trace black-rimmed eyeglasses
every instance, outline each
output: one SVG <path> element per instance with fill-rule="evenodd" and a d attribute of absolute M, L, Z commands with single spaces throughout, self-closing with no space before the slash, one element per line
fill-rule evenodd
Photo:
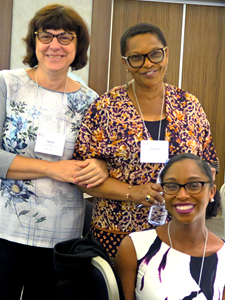
<path fill-rule="evenodd" d="M 156 64 L 156 63 L 160 63 L 164 58 L 165 52 L 165 48 L 166 50 L 167 46 L 163 48 L 156 49 L 146 54 L 137 54 L 131 55 L 127 57 L 123 56 L 121 57 L 124 58 L 129 63 L 132 68 L 140 68 L 144 65 L 146 57 L 150 60 L 149 61 Z"/>
<path fill-rule="evenodd" d="M 71 43 L 74 38 L 75 36 L 76 38 L 76 34 L 75 34 L 68 32 L 63 32 L 59 34 L 55 35 L 47 31 L 38 30 L 40 31 L 36 31 L 35 34 L 42 43 L 47 44 L 51 43 L 54 37 L 56 37 L 59 43 L 63 45 L 67 45 Z"/>
<path fill-rule="evenodd" d="M 182 187 L 190 194 L 196 194 L 200 193 L 203 188 L 204 184 L 208 184 L 213 182 L 196 181 L 195 182 L 191 182 L 181 185 L 181 184 L 169 182 L 161 183 L 164 193 L 171 195 L 174 195 L 178 193 Z"/>

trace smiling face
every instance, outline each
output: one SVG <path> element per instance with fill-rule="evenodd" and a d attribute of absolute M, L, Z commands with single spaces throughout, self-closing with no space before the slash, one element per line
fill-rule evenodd
<path fill-rule="evenodd" d="M 164 192 L 164 196 L 166 203 L 166 207 L 169 212 L 173 215 L 173 219 L 177 219 L 180 223 L 189 224 L 195 222 L 196 220 L 205 221 L 205 216 L 206 208 L 209 202 L 213 199 L 215 192 L 215 186 L 212 187 L 210 184 L 205 184 L 202 189 L 198 194 L 190 194 L 182 187 L 178 193 L 174 195 L 169 195 Z M 181 161 L 175 162 L 167 171 L 164 177 L 163 182 L 168 182 L 172 183 L 185 184 L 191 182 L 201 181 L 206 182 L 210 181 L 208 177 L 198 165 L 194 160 L 186 159 Z"/>
<path fill-rule="evenodd" d="M 43 70 L 47 72 L 61 71 L 62 70 L 66 72 L 68 71 L 69 67 L 74 60 L 75 59 L 76 51 L 76 36 L 69 45 L 62 45 L 58 42 L 57 38 L 53 38 L 52 42 L 48 43 L 50 44 L 45 44 L 39 41 L 39 40 L 36 36 L 36 54 L 38 62 L 38 68 Z M 57 30 L 47 29 L 49 30 L 45 30 L 55 35 L 65 32 L 63 29 Z M 75 32 L 71 32 L 74 33 L 75 35 Z"/>
<path fill-rule="evenodd" d="M 166 48 L 164 54 L 164 59 L 159 63 L 155 64 L 151 62 L 146 57 L 144 65 L 138 69 L 131 67 L 127 61 L 123 59 L 123 61 L 131 75 L 134 79 L 137 84 L 143 87 L 150 87 L 159 84 L 161 85 L 167 69 L 168 61 L 168 48 Z M 146 54 L 152 51 L 157 49 L 164 48 L 164 46 L 155 34 L 147 33 L 145 34 L 140 34 L 130 38 L 127 40 L 127 44 L 125 56 L 127 57 L 131 55 L 142 54 Z"/>

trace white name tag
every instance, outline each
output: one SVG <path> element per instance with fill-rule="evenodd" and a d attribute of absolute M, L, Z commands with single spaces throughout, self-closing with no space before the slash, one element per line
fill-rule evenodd
<path fill-rule="evenodd" d="M 34 151 L 37 152 L 54 155 L 58 156 L 62 156 L 63 154 L 65 143 L 66 135 L 64 134 L 56 133 L 52 132 L 42 131 L 39 130 L 37 136 L 37 138 Z"/>
<path fill-rule="evenodd" d="M 160 141 L 152 140 L 142 140 L 141 142 L 140 161 L 142 163 L 164 163 L 168 160 L 169 154 L 169 142 L 164 140 L 158 140 Z"/>

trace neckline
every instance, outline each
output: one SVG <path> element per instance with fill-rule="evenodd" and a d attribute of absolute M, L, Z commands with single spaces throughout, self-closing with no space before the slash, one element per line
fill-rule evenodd
<path fill-rule="evenodd" d="M 168 248 L 166 249 L 171 249 L 171 251 L 175 251 L 181 255 L 182 255 L 182 254 L 187 256 L 190 257 L 202 259 L 202 256 L 193 256 L 189 254 L 185 253 L 170 247 L 168 244 L 161 240 L 161 239 L 158 235 L 156 229 L 154 229 L 156 237 Z M 213 255 L 217 254 L 224 249 L 225 252 L 225 241 L 223 245 L 217 252 L 210 254 L 212 255 L 206 256 L 205 255 L 205 259 L 206 259 L 213 256 Z"/>
<path fill-rule="evenodd" d="M 155 121 L 148 121 L 144 120 L 145 123 L 159 123 L 161 120 L 161 122 L 165 122 L 166 120 L 166 118 L 163 118 L 163 119 Z"/>
<path fill-rule="evenodd" d="M 38 87 L 44 89 L 44 90 L 53 92 L 63 94 L 65 93 L 62 91 L 58 91 L 49 89 L 42 86 L 38 84 Z M 30 77 L 26 71 L 26 69 L 21 68 L 21 69 L 25 74 L 30 81 L 34 84 L 37 85 L 37 83 L 31 78 Z M 75 91 L 67 92 L 65 92 L 66 96 L 67 94 L 76 93 L 78 92 L 82 89 L 83 85 L 83 84 L 78 82 L 80 85 L 79 89 Z"/>

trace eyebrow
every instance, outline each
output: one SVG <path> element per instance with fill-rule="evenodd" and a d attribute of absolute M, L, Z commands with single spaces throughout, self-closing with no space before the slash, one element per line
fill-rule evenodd
<path fill-rule="evenodd" d="M 187 177 L 187 181 L 189 181 L 193 180 L 194 181 L 199 180 L 203 180 L 203 178 L 197 176 L 195 177 L 193 176 L 188 178 Z M 170 177 L 166 179 L 166 181 L 170 180 L 174 181 L 178 180 L 177 179 L 173 177 Z"/>
<path fill-rule="evenodd" d="M 126 57 L 134 55 L 144 55 L 156 50 L 165 48 L 163 47 L 158 47 L 154 48 L 148 52 L 144 53 L 144 54 L 139 52 L 135 52 L 135 50 L 133 54 L 130 54 Z"/>

